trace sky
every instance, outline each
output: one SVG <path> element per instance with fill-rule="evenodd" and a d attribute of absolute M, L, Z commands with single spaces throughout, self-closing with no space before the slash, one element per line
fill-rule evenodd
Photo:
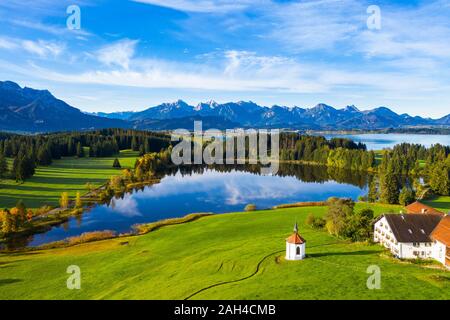
<path fill-rule="evenodd" d="M 23 86 L 50 90 L 55 96 L 84 111 L 91 112 L 137 111 L 166 102 L 181 99 L 193 105 L 203 101 L 215 100 L 220 103 L 232 101 L 252 101 L 265 106 L 278 105 L 308 107 L 324 102 L 337 108 L 354 105 L 363 110 L 386 106 L 397 112 L 436 118 L 450 114 L 450 0 L 382 0 L 378 1 L 334 0 L 155 0 L 70 0 L 9 0 L 0 2 L 0 80 L 12 80 Z M 73 6 L 79 7 L 79 17 L 73 10 Z"/>

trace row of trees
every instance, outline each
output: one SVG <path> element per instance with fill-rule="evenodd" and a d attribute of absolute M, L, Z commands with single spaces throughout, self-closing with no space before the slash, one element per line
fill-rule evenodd
<path fill-rule="evenodd" d="M 350 139 L 336 138 L 329 140 L 321 136 L 304 136 L 296 134 L 281 134 L 280 141 L 280 159 L 283 160 L 312 162 L 342 169 L 357 170 L 367 171 L 375 166 L 375 154 L 371 151 L 368 152 L 365 145 L 360 143 L 357 144 Z"/>
<path fill-rule="evenodd" d="M 25 224 L 30 222 L 33 216 L 33 213 L 31 209 L 27 209 L 24 203 L 20 199 L 14 208 L 0 210 L 0 231 L 5 235 L 15 232 L 19 231 Z"/>

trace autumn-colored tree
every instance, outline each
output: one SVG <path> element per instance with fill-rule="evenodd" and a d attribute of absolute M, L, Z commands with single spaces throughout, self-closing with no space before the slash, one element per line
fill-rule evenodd
<path fill-rule="evenodd" d="M 5 234 L 8 234 L 14 231 L 15 227 L 13 218 L 9 210 L 7 209 L 5 209 L 1 211 L 0 212 L 1 231 Z"/>
<path fill-rule="evenodd" d="M 82 208 L 83 205 L 81 197 L 80 192 L 77 192 L 76 194 L 75 203 L 75 207 L 78 208 Z"/>
<path fill-rule="evenodd" d="M 61 208 L 67 208 L 69 205 L 69 196 L 67 192 L 62 192 L 61 195 L 59 202 Z"/>
<path fill-rule="evenodd" d="M 30 222 L 32 219 L 34 215 L 33 211 L 30 209 L 29 210 L 28 208 L 26 217 L 28 222 Z"/>

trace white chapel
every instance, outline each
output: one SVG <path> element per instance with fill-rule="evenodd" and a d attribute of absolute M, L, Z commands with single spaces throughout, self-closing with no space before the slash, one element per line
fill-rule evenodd
<path fill-rule="evenodd" d="M 304 259 L 306 254 L 305 250 L 305 246 L 306 240 L 301 237 L 298 232 L 298 225 L 296 222 L 294 228 L 294 233 L 289 237 L 286 240 L 286 260 L 300 260 Z"/>

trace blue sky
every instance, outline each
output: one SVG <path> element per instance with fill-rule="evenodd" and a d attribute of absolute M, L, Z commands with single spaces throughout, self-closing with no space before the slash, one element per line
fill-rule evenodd
<path fill-rule="evenodd" d="M 450 0 L 407 1 L 304 0 L 300 1 L 278 0 L 110 0 L 90 1 L 40 0 L 28 1 L 11 0 L 0 2 L 0 79 L 17 81 L 20 85 L 50 90 L 56 96 L 85 111 L 107 111 L 141 110 L 160 103 L 182 99 L 192 104 L 210 100 L 220 102 L 251 100 L 265 106 L 278 105 L 309 107 L 321 102 L 340 107 L 353 104 L 363 110 L 385 105 L 400 113 L 437 117 L 450 113 Z M 81 10 L 81 30 L 69 30 L 66 25 L 68 5 L 78 5 Z M 380 30 L 367 28 L 368 10 L 369 5 L 377 5 L 381 11 L 381 26 Z"/>

